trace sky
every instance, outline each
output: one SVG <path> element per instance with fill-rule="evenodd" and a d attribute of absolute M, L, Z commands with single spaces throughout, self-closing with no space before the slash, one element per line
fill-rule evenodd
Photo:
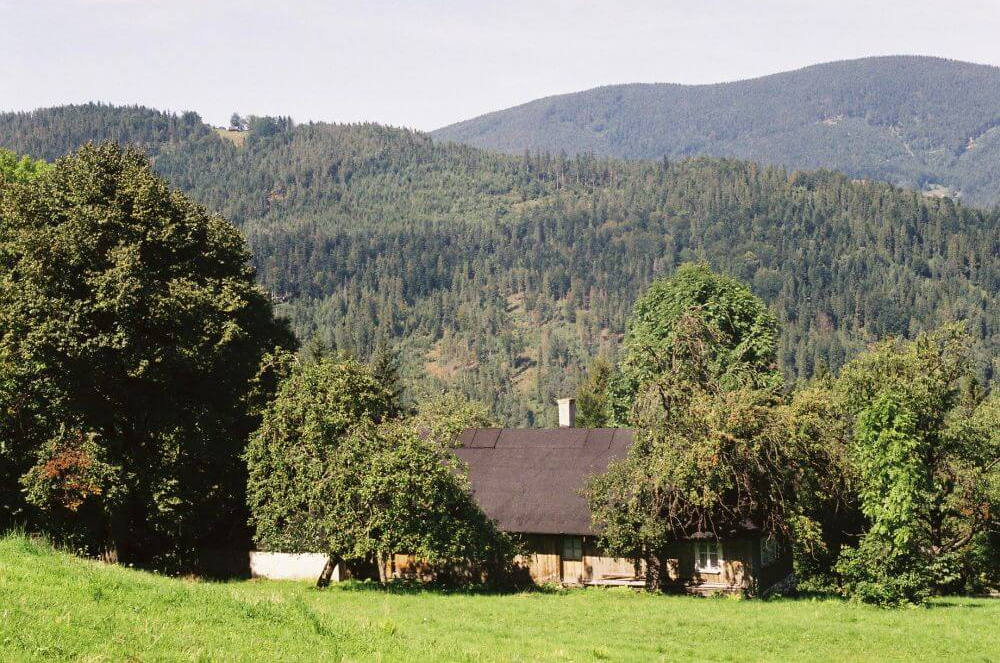
<path fill-rule="evenodd" d="M 541 97 L 615 83 L 640 82 L 708 83 L 743 79 L 828 61 L 876 55 L 907 54 L 931 55 L 1000 66 L 1000 0 L 603 0 L 466 0 L 389 1 L 247 0 L 0 0 L 5 51 L 0 58 L 0 110 L 19 110 L 90 101 L 135 104 L 176 111 L 195 110 L 214 125 L 227 123 L 231 113 L 292 116 L 296 121 L 374 122 L 427 130 Z"/>

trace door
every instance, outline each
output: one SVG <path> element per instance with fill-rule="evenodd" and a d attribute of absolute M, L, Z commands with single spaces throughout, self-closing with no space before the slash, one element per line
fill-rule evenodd
<path fill-rule="evenodd" d="M 562 580 L 563 584 L 581 584 L 584 580 L 583 547 L 582 537 L 576 536 L 564 536 L 562 540 L 561 562 Z"/>

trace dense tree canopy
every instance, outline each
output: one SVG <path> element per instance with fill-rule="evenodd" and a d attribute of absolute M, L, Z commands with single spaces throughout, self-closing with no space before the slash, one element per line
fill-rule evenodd
<path fill-rule="evenodd" d="M 311 510 L 323 533 L 322 549 L 342 559 L 357 561 L 375 560 L 383 582 L 387 577 L 386 564 L 391 555 L 402 552 L 414 555 L 436 579 L 505 581 L 516 550 L 513 539 L 499 531 L 476 504 L 454 456 L 434 441 L 421 436 L 417 430 L 406 422 L 395 421 L 379 426 L 362 423 L 342 443 L 321 484 L 321 498 Z"/>
<path fill-rule="evenodd" d="M 968 591 L 997 584 L 997 515 L 1000 480 L 997 398 L 979 387 L 969 365 L 971 339 L 961 324 L 948 325 L 910 341 L 891 339 L 877 345 L 850 362 L 837 377 L 827 373 L 783 396 L 772 362 L 775 328 L 764 306 L 742 286 L 699 267 L 685 267 L 670 280 L 652 285 L 636 304 L 616 379 L 631 388 L 623 420 L 636 428 L 636 440 L 626 456 L 590 482 L 587 494 L 603 547 L 613 554 L 646 561 L 653 580 L 669 544 L 698 535 L 722 538 L 746 533 L 747 527 L 793 542 L 799 579 L 809 586 L 839 589 L 854 598 L 884 605 L 921 602 L 933 592 Z M 702 297 L 708 284 L 721 285 Z M 617 389 L 614 377 L 607 390 Z"/>
<path fill-rule="evenodd" d="M 263 410 L 261 427 L 253 434 L 244 456 L 249 470 L 248 491 L 251 520 L 257 543 L 272 549 L 301 552 L 325 549 L 326 525 L 314 516 L 319 504 L 327 498 L 324 481 L 335 462 L 339 447 L 354 427 L 366 421 L 380 422 L 390 413 L 392 395 L 363 364 L 338 354 L 328 354 L 313 361 L 300 361 L 288 358 L 278 370 L 283 375 L 276 396 Z"/>
<path fill-rule="evenodd" d="M 8 150 L 0 149 L 0 181 L 15 182 L 26 182 L 47 171 L 51 166 L 43 160 L 36 160 L 26 155 L 20 156 Z"/>
<path fill-rule="evenodd" d="M 640 162 L 531 153 L 512 157 L 433 142 L 426 135 L 371 125 L 293 124 L 276 120 L 265 135 L 251 129 L 240 146 L 220 137 L 195 116 L 102 106 L 74 106 L 22 114 L 0 114 L 0 145 L 41 158 L 55 158 L 92 137 L 135 142 L 155 156 L 155 168 L 194 198 L 238 223 L 248 238 L 262 285 L 277 297 L 303 342 L 314 336 L 366 360 L 382 337 L 400 349 L 401 374 L 411 394 L 451 387 L 487 403 L 506 425 L 555 424 L 554 399 L 572 394 L 589 359 L 601 353 L 614 361 L 633 301 L 646 285 L 686 262 L 703 262 L 719 273 L 741 279 L 771 308 L 781 327 L 776 359 L 785 378 L 806 378 L 822 367 L 835 371 L 873 341 L 891 334 L 909 337 L 952 320 L 965 319 L 976 342 L 973 355 L 979 377 L 988 379 L 997 371 L 1000 226 L 997 214 L 829 172 L 797 173 L 731 160 L 704 159 Z"/>
<path fill-rule="evenodd" d="M 25 520 L 35 516 L 13 492 L 19 480 L 49 526 L 80 534 L 86 544 L 99 544 L 125 556 L 140 556 L 182 548 L 207 535 L 242 530 L 244 473 L 237 459 L 254 421 L 248 416 L 246 396 L 263 354 L 277 345 L 293 343 L 287 329 L 274 319 L 269 298 L 256 286 L 244 241 L 235 228 L 169 188 L 140 153 L 108 144 L 84 148 L 29 182 L 0 185 L 0 408 L 6 414 L 0 425 L 7 518 Z"/>
<path fill-rule="evenodd" d="M 334 353 L 312 362 L 293 361 L 275 399 L 264 410 L 262 426 L 254 435 L 245 455 L 250 475 L 248 494 L 257 543 L 270 549 L 297 552 L 326 551 L 332 558 L 374 566 L 384 580 L 386 560 L 394 553 L 414 554 L 436 575 L 460 573 L 468 579 L 481 579 L 483 574 L 501 575 L 513 559 L 513 541 L 501 534 L 476 505 L 457 459 L 447 450 L 458 430 L 475 424 L 484 412 L 447 394 L 431 400 L 414 420 L 394 419 L 394 395 L 367 366 Z"/>
<path fill-rule="evenodd" d="M 671 278 L 655 281 L 636 302 L 628 324 L 622 348 L 620 374 L 612 388 L 611 420 L 619 425 L 627 425 L 632 419 L 632 407 L 637 397 L 650 386 L 672 374 L 674 379 L 679 375 L 693 387 L 716 385 L 724 390 L 742 386 L 754 388 L 774 388 L 781 385 L 782 379 L 776 365 L 777 327 L 775 319 L 761 300 L 736 280 L 715 274 L 703 265 L 682 265 Z"/>
<path fill-rule="evenodd" d="M 849 415 L 855 423 L 848 454 L 852 472 L 856 477 L 861 509 L 869 523 L 857 548 L 843 551 L 840 569 L 854 592 L 869 600 L 884 603 L 919 600 L 931 590 L 970 589 L 987 579 L 980 574 L 992 568 L 994 577 L 1000 553 L 995 547 L 996 516 L 1000 502 L 1000 436 L 998 432 L 996 395 L 987 398 L 981 393 L 963 397 L 962 383 L 971 380 L 968 359 L 969 336 L 954 325 L 906 342 L 890 339 L 856 359 L 843 369 L 838 387 Z"/>
<path fill-rule="evenodd" d="M 803 480 L 802 468 L 825 460 L 807 440 L 791 435 L 793 416 L 780 398 L 781 379 L 774 366 L 775 323 L 764 304 L 739 283 L 719 276 L 700 266 L 686 266 L 670 279 L 653 284 L 636 304 L 625 342 L 616 385 L 613 380 L 610 389 L 620 404 L 615 419 L 636 427 L 636 440 L 624 460 L 612 462 L 607 473 L 594 479 L 588 489 L 589 503 L 604 546 L 610 553 L 644 561 L 655 572 L 670 543 L 696 536 L 727 537 L 745 535 L 748 527 L 789 541 L 793 533 L 793 518 L 801 514 L 796 497 Z"/>
<path fill-rule="evenodd" d="M 930 57 L 888 56 L 827 63 L 754 79 L 709 85 L 645 84 L 614 85 L 542 99 L 435 130 L 434 137 L 519 154 L 526 149 L 646 159 L 685 157 L 698 154 L 736 157 L 797 168 L 833 168 L 857 177 L 880 179 L 917 188 L 939 185 L 984 205 L 1000 203 L 1000 136 L 996 109 L 1000 103 L 1000 68 Z"/>

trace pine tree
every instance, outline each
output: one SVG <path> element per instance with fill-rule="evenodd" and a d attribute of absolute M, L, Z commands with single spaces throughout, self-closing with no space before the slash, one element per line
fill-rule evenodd
<path fill-rule="evenodd" d="M 398 351 L 383 340 L 379 340 L 370 358 L 370 368 L 376 380 L 390 395 L 389 404 L 389 416 L 395 416 L 403 410 L 403 389 L 400 377 L 400 359 Z"/>

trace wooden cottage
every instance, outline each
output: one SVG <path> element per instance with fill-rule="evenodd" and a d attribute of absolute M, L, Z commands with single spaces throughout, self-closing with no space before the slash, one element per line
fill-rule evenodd
<path fill-rule="evenodd" d="M 487 515 L 496 521 L 502 530 L 522 535 L 529 553 L 517 562 L 528 571 L 535 582 L 571 585 L 645 585 L 646 571 L 642 564 L 601 555 L 586 498 L 581 494 L 588 477 L 605 471 L 610 461 L 625 455 L 634 438 L 631 429 L 590 429 L 573 427 L 573 402 L 560 401 L 561 427 L 553 429 L 474 429 L 463 432 L 456 454 L 466 464 L 474 496 Z M 792 585 L 791 557 L 788 546 L 766 537 L 749 524 L 720 540 L 707 535 L 674 544 L 662 564 L 669 578 L 666 588 L 695 593 L 734 593 L 763 594 Z"/>

